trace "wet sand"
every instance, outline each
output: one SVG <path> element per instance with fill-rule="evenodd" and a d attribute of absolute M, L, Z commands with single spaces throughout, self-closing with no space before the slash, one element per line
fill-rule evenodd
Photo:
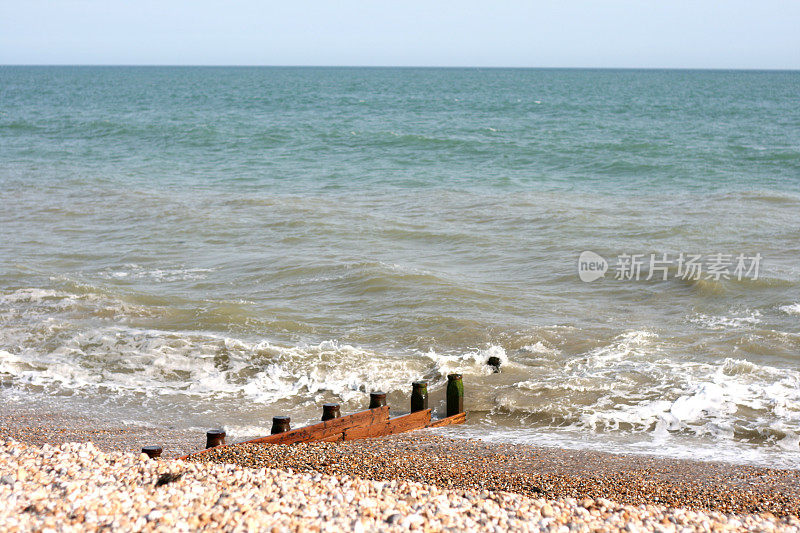
<path fill-rule="evenodd" d="M 92 442 L 102 451 L 131 452 L 138 453 L 144 445 L 161 445 L 164 449 L 164 457 L 175 457 L 201 450 L 205 444 L 204 436 L 195 433 L 168 428 L 157 428 L 140 425 L 122 425 L 91 418 L 6 405 L 0 416 L 0 441 L 12 439 L 21 442 L 40 446 L 46 444 L 54 446 L 72 442 Z"/>

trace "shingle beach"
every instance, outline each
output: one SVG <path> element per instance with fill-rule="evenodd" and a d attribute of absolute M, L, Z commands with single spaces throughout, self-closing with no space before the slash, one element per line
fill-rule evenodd
<path fill-rule="evenodd" d="M 492 530 L 601 531 L 626 530 L 687 531 L 732 530 L 799 531 L 800 471 L 538 447 L 453 439 L 427 431 L 359 441 L 278 446 L 233 445 L 197 455 L 190 461 L 174 460 L 176 456 L 202 449 L 204 434 L 131 426 L 116 429 L 91 419 L 19 409 L 0 414 L 0 497 L 5 504 L 0 510 L 0 530 L 19 531 L 42 530 L 193 530 L 200 529 L 301 531 L 380 530 Z M 163 444 L 165 453 L 160 460 L 148 460 L 137 451 L 145 444 Z"/>
<path fill-rule="evenodd" d="M 505 445 L 474 440 L 452 439 L 418 432 L 381 438 L 339 443 L 317 443 L 282 446 L 244 444 L 217 448 L 195 456 L 195 460 L 237 464 L 250 467 L 268 467 L 340 475 L 349 475 L 378 480 L 413 481 L 449 488 L 515 492 L 529 497 L 593 499 L 606 498 L 628 505 L 654 504 L 726 512 L 769 512 L 779 515 L 797 515 L 800 511 L 800 470 L 779 470 L 729 464 L 668 459 L 648 456 L 621 455 L 520 445 Z"/>
<path fill-rule="evenodd" d="M 41 447 L 14 442 L 0 442 L 0 527 L 6 531 L 78 531 L 108 529 L 124 531 L 185 531 L 201 529 L 236 531 L 512 531 L 730 531 L 744 529 L 770 531 L 799 531 L 800 523 L 795 517 L 779 518 L 770 514 L 730 514 L 673 509 L 654 505 L 624 506 L 602 498 L 578 500 L 574 498 L 536 499 L 501 491 L 448 489 L 410 481 L 381 481 L 268 468 L 250 468 L 229 464 L 194 463 L 177 460 L 151 460 L 145 456 L 121 452 L 103 453 L 91 443 Z"/>

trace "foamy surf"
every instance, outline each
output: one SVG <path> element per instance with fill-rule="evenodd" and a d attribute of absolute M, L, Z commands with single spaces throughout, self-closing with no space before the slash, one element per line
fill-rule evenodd
<path fill-rule="evenodd" d="M 697 313 L 688 317 L 688 321 L 704 328 L 719 330 L 734 329 L 739 329 L 753 326 L 758 324 L 762 321 L 760 312 L 757 310 L 753 311 L 747 311 L 741 312 L 727 316 L 717 316 Z"/>
<path fill-rule="evenodd" d="M 70 331 L 69 315 L 84 305 L 95 305 L 125 313 L 131 309 L 102 295 L 27 288 L 3 295 L 0 300 L 5 317 L 25 309 L 23 315 L 39 324 L 22 328 L 9 324 L 2 329 L 2 345 L 18 347 L 13 353 L 7 349 L 0 352 L 0 371 L 17 386 L 52 395 L 85 395 L 110 394 L 130 398 L 181 398 L 190 405 L 223 400 L 269 405 L 285 400 L 306 405 L 332 398 L 355 408 L 369 387 L 400 396 L 407 391 L 409 376 L 423 376 L 435 382 L 452 371 L 464 374 L 467 381 L 492 392 L 472 395 L 472 410 L 492 414 L 512 413 L 524 421 L 533 414 L 535 420 L 551 419 L 596 433 L 688 434 L 725 440 L 759 440 L 788 448 L 798 438 L 794 430 L 800 422 L 800 398 L 797 374 L 728 358 L 718 365 L 677 362 L 664 357 L 665 347 L 656 333 L 643 330 L 621 333 L 610 343 L 570 357 L 543 339 L 510 353 L 500 344 L 454 353 L 425 352 L 390 355 L 332 341 L 312 345 L 280 346 L 265 340 L 253 341 L 196 332 L 148 330 L 119 325 Z M 754 314 L 742 316 L 744 322 L 696 317 L 703 327 L 738 328 L 758 320 Z M 500 359 L 504 379 L 512 378 L 511 389 L 492 387 L 493 369 L 485 363 L 491 356 Z M 737 415 L 742 408 L 755 414 L 750 421 Z M 53 313 L 64 313 L 64 321 L 54 320 Z M 40 350 L 43 344 L 52 347 L 47 353 Z"/>
<path fill-rule="evenodd" d="M 779 310 L 786 314 L 791 315 L 800 315 L 800 303 L 793 303 L 793 304 L 781 306 L 780 305 Z"/>
<path fill-rule="evenodd" d="M 112 267 L 100 272 L 99 276 L 104 279 L 123 280 L 145 280 L 160 283 L 169 283 L 179 281 L 198 281 L 207 279 L 214 269 L 204 268 L 149 268 L 136 264 L 126 264 L 120 267 Z"/>
<path fill-rule="evenodd" d="M 717 363 L 674 358 L 674 341 L 650 330 L 627 330 L 589 349 L 577 349 L 586 333 L 573 327 L 547 326 L 534 336 L 527 334 L 505 345 L 499 343 L 458 350 L 399 350 L 371 349 L 336 340 L 288 345 L 265 339 L 236 337 L 219 333 L 134 327 L 131 322 L 154 311 L 148 306 L 135 305 L 84 286 L 79 293 L 54 289 L 22 288 L 0 295 L 0 376 L 15 390 L 58 398 L 102 400 L 110 409 L 128 409 L 137 404 L 160 410 L 178 402 L 193 427 L 203 418 L 239 411 L 228 424 L 232 435 L 253 436 L 261 426 L 255 421 L 266 408 L 291 405 L 298 422 L 313 421 L 319 403 L 338 400 L 346 410 L 362 409 L 367 391 L 384 390 L 392 400 L 404 402 L 411 379 L 428 379 L 435 407 L 448 373 L 462 373 L 469 389 L 468 408 L 488 436 L 497 439 L 505 427 L 511 440 L 527 438 L 531 442 L 549 442 L 540 434 L 556 429 L 556 434 L 613 436 L 611 449 L 627 442 L 644 450 L 655 440 L 676 453 L 690 439 L 718 441 L 730 447 L 759 445 L 791 452 L 797 444 L 800 415 L 800 373 L 729 357 Z M 690 315 L 689 322 L 707 329 L 733 331 L 761 322 L 761 312 L 745 309 L 730 316 Z M 486 363 L 491 357 L 500 361 L 500 374 Z"/>

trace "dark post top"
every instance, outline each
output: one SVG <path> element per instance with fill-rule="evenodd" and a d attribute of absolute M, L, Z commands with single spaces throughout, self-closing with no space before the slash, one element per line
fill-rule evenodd
<path fill-rule="evenodd" d="M 386 393 L 381 391 L 378 391 L 370 393 L 370 400 L 369 409 L 373 409 L 387 405 L 386 400 Z"/>

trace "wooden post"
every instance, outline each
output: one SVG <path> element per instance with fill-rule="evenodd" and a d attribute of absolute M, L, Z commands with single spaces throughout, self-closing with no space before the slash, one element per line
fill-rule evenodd
<path fill-rule="evenodd" d="M 411 413 L 424 410 L 428 408 L 428 404 L 427 381 L 416 381 L 412 383 L 411 404 Z"/>
<path fill-rule="evenodd" d="M 332 419 L 341 417 L 340 409 L 340 405 L 337 403 L 324 403 L 323 406 L 323 412 L 321 420 L 324 421 Z"/>
<path fill-rule="evenodd" d="M 157 458 L 161 455 L 163 450 L 161 446 L 146 446 L 141 449 L 142 453 L 146 454 L 149 458 L 153 459 Z"/>
<path fill-rule="evenodd" d="M 206 448 L 210 448 L 225 444 L 226 432 L 222 429 L 214 429 L 207 432 L 207 437 Z"/>
<path fill-rule="evenodd" d="M 373 409 L 381 407 L 387 405 L 386 398 L 386 393 L 384 392 L 378 391 L 370 393 L 370 400 L 369 409 Z"/>
<path fill-rule="evenodd" d="M 487 365 L 493 367 L 494 373 L 498 373 L 500 370 L 501 361 L 499 357 L 495 356 L 492 356 L 488 358 Z"/>
<path fill-rule="evenodd" d="M 274 416 L 273 419 L 271 434 L 276 434 L 285 432 L 290 430 L 290 417 L 286 416 Z"/>
<path fill-rule="evenodd" d="M 446 391 L 447 411 L 447 416 L 449 417 L 464 412 L 463 403 L 463 397 L 464 393 L 462 375 L 460 374 L 450 374 L 448 377 L 448 382 Z"/>

